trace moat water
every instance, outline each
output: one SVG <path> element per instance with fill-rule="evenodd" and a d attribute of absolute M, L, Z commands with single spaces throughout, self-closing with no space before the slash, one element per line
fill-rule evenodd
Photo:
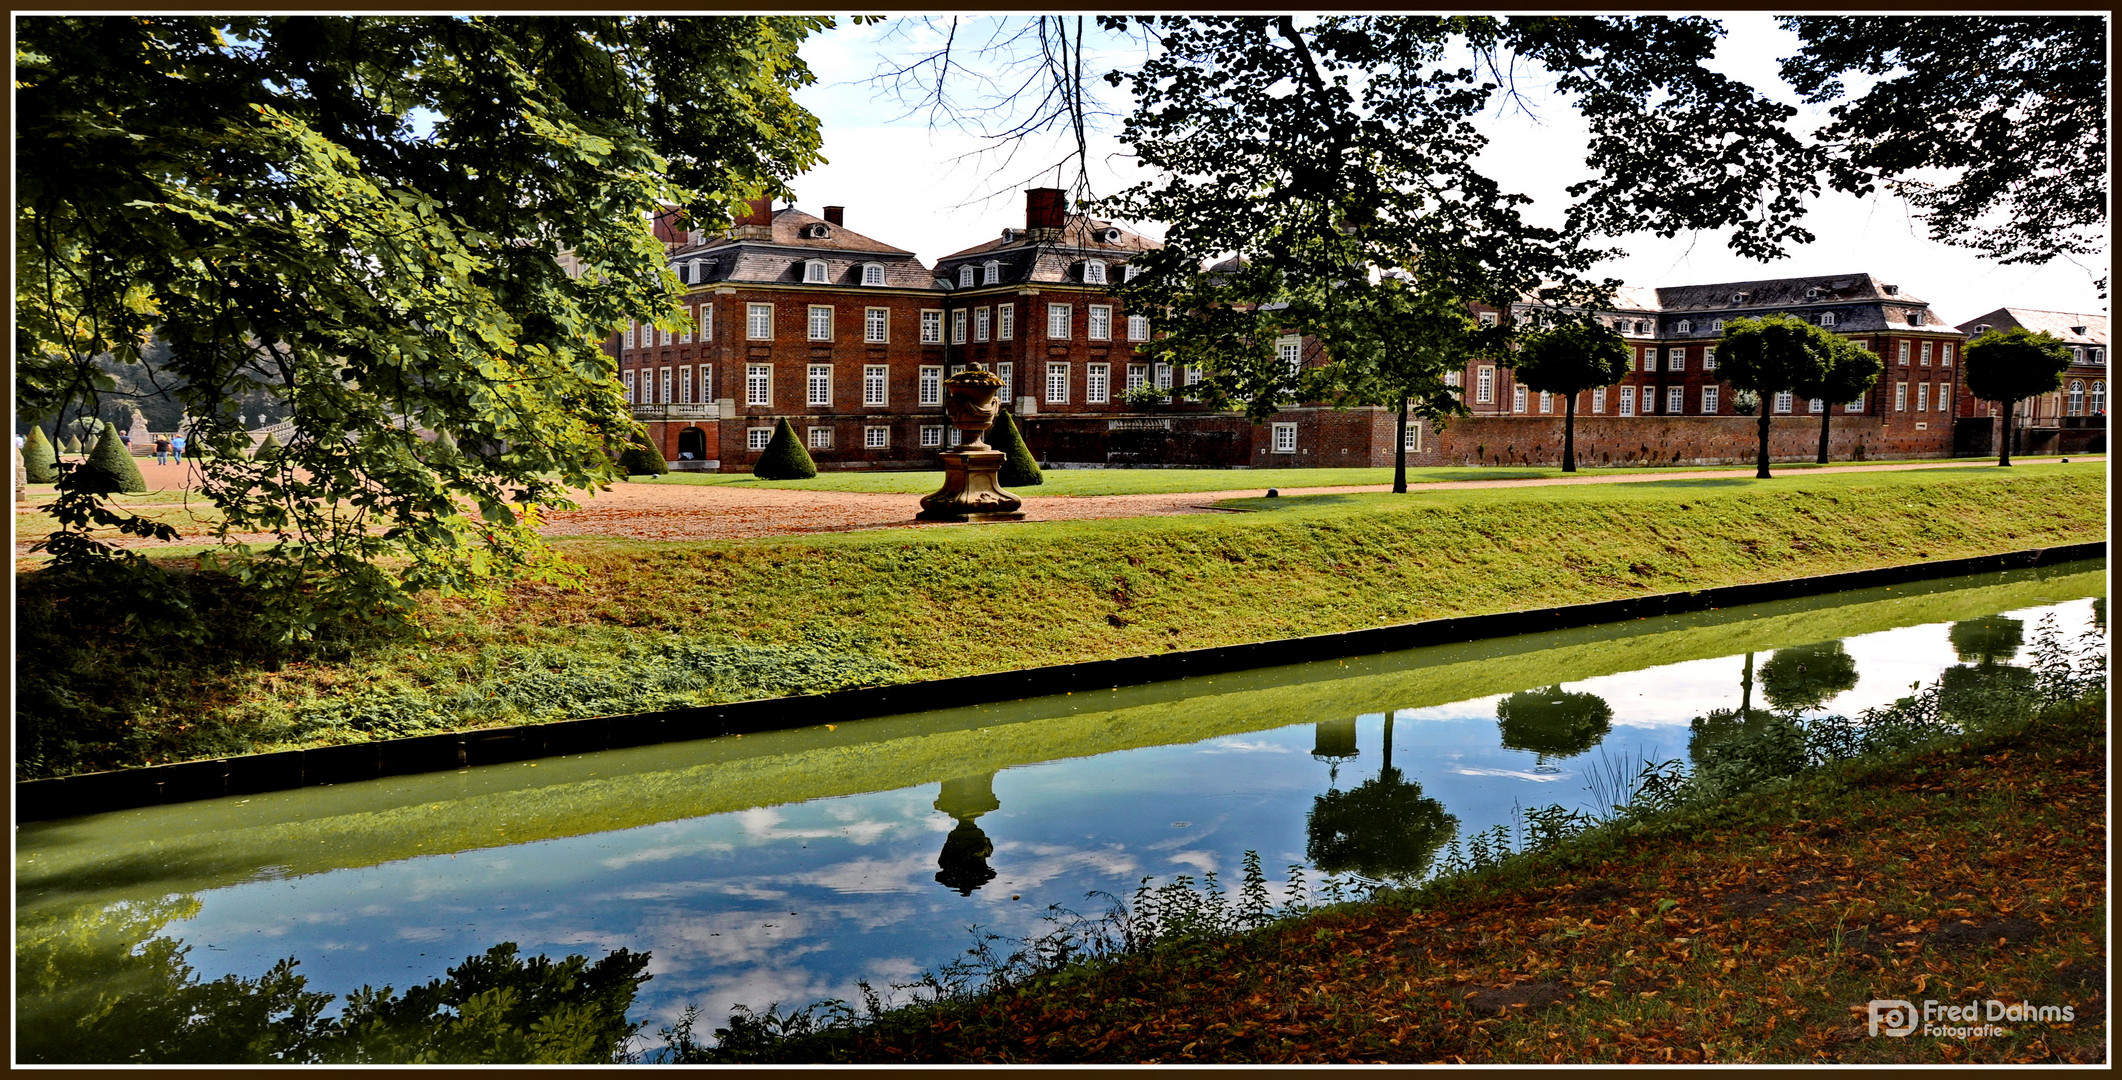
<path fill-rule="evenodd" d="M 2044 617 L 2071 639 L 2104 620 L 2104 562 L 2090 562 L 1125 688 L 801 729 L 26 824 L 17 829 L 18 1026 L 68 1024 L 75 1012 L 157 992 L 136 959 L 154 938 L 182 942 L 200 979 L 256 975 L 292 956 L 313 989 L 344 995 L 366 984 L 407 988 L 505 940 L 527 953 L 602 955 L 620 947 L 654 954 L 633 1014 L 656 1028 L 692 1004 L 717 1023 L 735 1006 L 799 1005 L 911 979 L 964 953 L 974 927 L 1012 937 L 1037 934 L 1050 904 L 1095 914 L 1143 880 L 1216 872 L 1232 883 L 1245 851 L 1258 852 L 1272 880 L 1332 846 L 1320 836 L 1338 796 L 1384 786 L 1431 822 L 1416 851 L 1357 853 L 1355 870 L 1414 877 L 1446 836 L 1468 837 L 1538 805 L 1599 809 L 1598 777 L 1645 762 L 1688 758 L 1694 719 L 1747 705 L 1857 714 L 1965 666 L 2022 662 Z"/>

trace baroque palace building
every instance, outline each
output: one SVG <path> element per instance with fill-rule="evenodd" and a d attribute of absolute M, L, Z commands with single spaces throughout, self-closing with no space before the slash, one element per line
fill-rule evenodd
<path fill-rule="evenodd" d="M 1341 466 L 1391 464 L 1396 420 L 1388 410 L 1292 404 L 1261 425 L 1187 400 L 1183 388 L 1199 373 L 1171 370 L 1142 354 L 1150 324 L 1107 290 L 1127 278 L 1130 258 L 1156 242 L 1111 223 L 1067 212 L 1060 189 L 1030 189 L 1023 222 L 1000 229 L 996 239 L 942 257 L 931 270 L 911 252 L 848 229 L 843 207 L 824 207 L 822 218 L 759 200 L 723 235 L 679 232 L 668 214 L 655 223 L 686 293 L 684 330 L 637 326 L 609 340 L 635 412 L 675 468 L 749 472 L 779 419 L 789 419 L 821 469 L 928 468 L 957 437 L 941 411 L 943 377 L 977 363 L 1005 379 L 1004 395 L 1034 455 L 1049 465 Z M 1727 320 L 1784 311 L 1850 337 L 1882 356 L 1886 367 L 1875 389 L 1850 403 L 1771 399 L 1773 456 L 1809 460 L 1816 450 L 1820 413 L 1831 412 L 1834 458 L 1922 457 L 1985 452 L 1995 422 L 1960 383 L 1961 351 L 1975 324 L 1949 325 L 1899 286 L 1859 273 L 1624 290 L 1601 315 L 1634 349 L 1633 371 L 1617 384 L 1580 395 L 1576 438 L 1580 463 L 1741 462 L 1754 454 L 1755 420 L 1716 375 L 1716 348 Z M 1483 359 L 1456 374 L 1471 414 L 1436 429 L 1411 421 L 1406 439 L 1411 464 L 1532 464 L 1559 460 L 1563 402 L 1514 383 L 1509 368 Z M 2001 309 L 1977 323 L 2074 328 L 2087 362 L 2068 376 L 2086 387 L 2082 407 L 2065 391 L 2055 409 L 2064 417 L 2104 411 L 2105 318 Z M 1477 307 L 1478 319 L 1540 319 L 1544 305 L 1528 296 L 1508 312 Z M 1321 362 L 1314 342 L 1292 335 L 1276 343 L 1293 364 Z M 1128 397 L 1145 384 L 1176 392 L 1162 402 Z"/>

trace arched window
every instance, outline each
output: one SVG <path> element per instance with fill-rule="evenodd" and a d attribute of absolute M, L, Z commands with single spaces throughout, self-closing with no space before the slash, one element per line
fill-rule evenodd
<path fill-rule="evenodd" d="M 1103 261 L 1089 260 L 1083 264 L 1083 279 L 1086 284 L 1106 284 L 1106 265 Z"/>
<path fill-rule="evenodd" d="M 829 279 L 827 264 L 824 260 L 807 260 L 804 265 L 804 275 L 803 279 L 805 283 L 827 283 Z"/>
<path fill-rule="evenodd" d="M 2105 395 L 2105 385 L 2103 380 L 2096 380 L 2091 383 L 2090 407 L 2092 415 L 2104 415 Z"/>
<path fill-rule="evenodd" d="M 974 287 L 976 268 L 970 264 L 959 267 L 958 282 L 960 288 Z"/>
<path fill-rule="evenodd" d="M 864 265 L 862 273 L 862 284 L 866 286 L 881 286 L 885 284 L 885 267 L 879 263 L 869 263 Z"/>
<path fill-rule="evenodd" d="M 2069 401 L 2067 415 L 2075 416 L 2084 415 L 2085 399 L 2085 384 L 2083 380 L 2072 380 L 2069 385 Z"/>
<path fill-rule="evenodd" d="M 983 285 L 993 285 L 1001 283 L 1002 277 L 1002 267 L 999 260 L 990 260 L 983 265 Z"/>

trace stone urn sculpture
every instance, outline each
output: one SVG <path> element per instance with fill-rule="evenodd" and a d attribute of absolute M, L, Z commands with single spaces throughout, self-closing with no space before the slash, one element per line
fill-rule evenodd
<path fill-rule="evenodd" d="M 917 520 L 962 522 L 1023 519 L 1021 499 L 999 487 L 998 474 L 1006 456 L 988 445 L 983 438 L 1001 408 L 996 396 L 1003 386 L 1001 378 L 978 364 L 943 380 L 945 411 L 953 426 L 962 433 L 961 446 L 940 453 L 945 473 L 943 488 L 923 498 Z"/>

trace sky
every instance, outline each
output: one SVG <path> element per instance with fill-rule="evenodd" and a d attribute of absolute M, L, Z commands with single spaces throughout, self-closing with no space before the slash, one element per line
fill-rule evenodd
<path fill-rule="evenodd" d="M 1063 156 L 1058 141 L 1026 146 L 1007 164 L 990 156 L 964 161 L 981 143 L 964 132 L 932 128 L 869 80 L 890 56 L 905 56 L 912 27 L 899 18 L 878 26 L 842 27 L 806 42 L 803 52 L 819 81 L 796 96 L 822 120 L 826 163 L 794 181 L 795 205 L 815 215 L 826 205 L 845 206 L 847 228 L 916 253 L 927 262 L 994 238 L 1003 227 L 1023 227 L 1023 188 L 1057 183 L 1051 165 Z M 1812 206 L 1806 225 L 1817 238 L 1774 263 L 1763 263 L 1731 253 L 1721 232 L 1661 238 L 1645 231 L 1609 242 L 1626 253 L 1596 268 L 1629 284 L 1653 287 L 1866 272 L 1926 301 L 1947 324 L 1963 322 L 2003 306 L 2105 313 L 2095 282 L 2104 267 L 2095 262 L 2058 259 L 2045 266 L 2001 266 L 1970 251 L 1930 241 L 1903 201 L 1884 192 L 1863 198 L 1826 192 Z M 1482 123 L 1492 141 L 1481 162 L 1492 177 L 1536 199 L 1527 216 L 1537 224 L 1560 225 L 1568 185 L 1591 174 L 1584 161 L 1585 130 L 1573 111 L 1559 102 L 1543 105 L 1535 93 L 1536 118 L 1492 108 Z M 1727 29 L 1713 66 L 1801 109 L 1796 123 L 1808 130 L 1825 122 L 1824 107 L 1807 105 L 1776 76 L 1777 61 L 1797 50 L 1797 41 L 1764 13 L 1718 14 Z M 1091 138 L 1093 194 L 1115 193 L 1140 175 L 1118 140 L 1116 120 Z M 1123 64 L 1128 54 L 1117 48 L 1087 54 L 1087 71 Z M 1149 236 L 1160 235 L 1155 223 L 1127 223 Z M 1120 111 L 1127 103 L 1111 90 L 1105 104 Z"/>

